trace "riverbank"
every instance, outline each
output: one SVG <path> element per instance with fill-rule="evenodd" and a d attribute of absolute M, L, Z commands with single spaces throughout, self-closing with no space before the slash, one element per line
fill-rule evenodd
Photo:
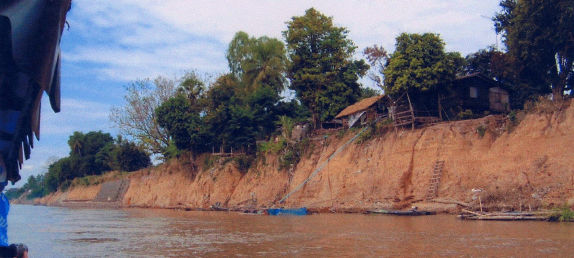
<path fill-rule="evenodd" d="M 574 160 L 570 158 L 574 150 L 574 105 L 550 108 L 535 108 L 526 115 L 507 116 L 493 115 L 478 119 L 442 123 L 419 129 L 388 130 L 363 137 L 360 144 L 354 142 L 347 145 L 336 156 L 330 157 L 359 131 L 334 132 L 308 140 L 298 165 L 279 171 L 281 154 L 268 153 L 260 158 L 245 172 L 240 171 L 233 162 L 224 158 L 218 159 L 205 155 L 194 161 L 188 158 L 170 161 L 156 167 L 144 169 L 124 176 L 130 182 L 127 191 L 117 200 L 121 207 L 192 209 L 208 209 L 213 205 L 236 210 L 257 209 L 272 207 L 305 207 L 318 212 L 360 212 L 377 209 L 407 209 L 414 205 L 420 209 L 445 213 L 458 213 L 462 208 L 478 210 L 480 200 L 485 211 L 526 211 L 574 204 Z M 34 202 L 37 204 L 66 206 L 71 201 L 94 201 L 102 184 L 89 186 L 75 186 L 66 192 L 57 192 Z M 427 198 L 436 161 L 444 161 L 435 198 Z M 278 202 L 291 193 L 284 203 Z"/>

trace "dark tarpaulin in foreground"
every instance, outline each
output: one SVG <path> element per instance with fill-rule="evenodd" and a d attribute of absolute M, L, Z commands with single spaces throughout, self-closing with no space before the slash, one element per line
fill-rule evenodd
<path fill-rule="evenodd" d="M 0 152 L 8 172 L 6 178 L 14 183 L 20 179 L 19 170 L 24 159 L 28 159 L 33 145 L 33 138 L 39 139 L 40 131 L 40 112 L 41 98 L 44 91 L 48 94 L 52 109 L 58 113 L 60 109 L 60 51 L 59 44 L 66 20 L 66 15 L 71 6 L 71 0 L 0 0 Z"/>

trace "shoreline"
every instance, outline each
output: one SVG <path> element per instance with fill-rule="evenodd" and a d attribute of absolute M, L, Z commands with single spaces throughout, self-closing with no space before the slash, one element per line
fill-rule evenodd
<path fill-rule="evenodd" d="M 556 211 L 548 210 L 540 210 L 525 212 L 511 212 L 513 211 L 503 212 L 495 211 L 480 213 L 462 209 L 458 212 L 451 212 L 447 211 L 437 212 L 433 212 L 429 214 L 413 215 L 406 215 L 388 214 L 380 212 L 376 212 L 378 209 L 349 208 L 339 209 L 317 208 L 310 208 L 307 215 L 328 214 L 352 214 L 359 215 L 382 216 L 422 217 L 435 215 L 455 217 L 460 220 L 475 220 L 498 221 L 532 221 L 555 222 L 574 222 L 574 220 L 560 221 L 556 214 Z M 248 209 L 242 208 L 207 208 L 173 207 L 155 207 L 133 206 L 124 206 L 116 202 L 73 201 L 69 201 L 56 205 L 51 205 L 27 203 L 13 203 L 17 205 L 44 206 L 49 207 L 60 207 L 74 209 L 137 209 L 166 210 L 198 212 L 221 212 L 256 215 L 269 215 L 264 211 L 269 208 Z M 425 210 L 417 210 L 420 212 L 429 212 Z M 396 210 L 386 210 L 390 212 Z"/>
<path fill-rule="evenodd" d="M 49 204 L 43 204 L 31 202 L 16 202 L 10 203 L 16 205 L 27 205 L 53 207 L 78 208 L 111 209 L 162 209 L 171 210 L 194 211 L 219 211 L 245 213 L 255 213 L 271 208 L 279 208 L 277 207 L 226 207 L 212 208 L 188 207 L 183 205 L 175 206 L 168 206 L 162 207 L 139 205 L 124 205 L 120 202 L 102 202 L 87 200 L 83 201 L 65 201 Z M 309 214 L 367 214 L 370 212 L 378 210 L 407 211 L 410 209 L 394 209 L 391 207 L 374 207 L 370 208 L 364 207 L 338 208 L 326 207 L 308 207 Z M 464 206 L 453 204 L 442 204 L 434 202 L 425 202 L 416 204 L 419 211 L 426 211 L 433 212 L 438 215 L 460 215 L 469 206 Z M 484 213 L 493 213 L 516 212 L 503 209 L 495 210 L 489 210 Z M 549 210 L 543 210 L 540 209 L 531 211 L 523 211 L 538 213 L 549 212 Z M 283 208 L 293 208 L 291 207 L 280 207 Z M 429 208 L 431 204 L 433 208 Z"/>
<path fill-rule="evenodd" d="M 225 210 L 244 211 L 282 207 L 292 208 L 305 207 L 313 213 L 361 213 L 374 210 L 407 210 L 416 205 L 420 211 L 429 211 L 441 214 L 460 214 L 462 209 L 509 212 L 538 211 L 555 208 L 574 207 L 574 161 L 567 155 L 574 150 L 574 135 L 564 133 L 574 131 L 574 104 L 566 109 L 549 114 L 535 112 L 525 115 L 519 124 L 510 125 L 508 118 L 492 115 L 477 119 L 441 123 L 413 130 L 382 131 L 361 143 L 346 144 L 357 135 L 353 130 L 331 133 L 308 142 L 300 160 L 290 168 L 280 169 L 282 153 L 266 152 L 246 170 L 240 170 L 232 160 L 206 154 L 198 157 L 182 156 L 156 166 L 129 173 L 112 172 L 94 180 L 73 184 L 65 192 L 57 191 L 33 202 L 40 204 L 71 207 L 158 208 L 188 210 L 208 210 L 212 207 Z M 478 133 L 476 128 L 487 128 L 484 136 Z"/>

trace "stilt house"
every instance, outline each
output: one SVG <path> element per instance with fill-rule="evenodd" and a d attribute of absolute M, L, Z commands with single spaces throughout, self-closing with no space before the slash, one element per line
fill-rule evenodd
<path fill-rule="evenodd" d="M 500 83 L 479 73 L 475 73 L 469 75 L 460 77 L 453 81 L 452 94 L 449 98 L 452 103 L 448 104 L 457 106 L 463 110 L 470 110 L 477 114 L 481 114 L 487 111 L 495 113 L 508 112 L 510 109 L 509 95 L 508 91 L 502 88 Z"/>

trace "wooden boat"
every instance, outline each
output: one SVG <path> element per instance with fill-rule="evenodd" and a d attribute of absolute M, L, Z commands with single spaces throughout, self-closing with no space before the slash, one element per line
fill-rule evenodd
<path fill-rule="evenodd" d="M 549 220 L 548 214 L 539 213 L 517 212 L 503 212 L 485 213 L 481 213 L 463 209 L 463 213 L 458 216 L 460 219 L 469 220 L 482 220 L 505 221 L 515 221 L 519 220 L 540 221 L 545 221 Z"/>
<path fill-rule="evenodd" d="M 301 216 L 308 215 L 308 213 L 307 208 L 304 207 L 300 208 L 277 208 L 267 209 L 266 211 L 268 215 L 275 216 L 291 215 L 294 216 Z"/>
<path fill-rule="evenodd" d="M 386 210 L 382 209 L 380 210 L 376 210 L 368 211 L 365 213 L 370 214 L 380 214 L 385 215 L 406 216 L 415 216 L 430 215 L 434 215 L 437 213 L 433 211 L 429 211 L 409 210 L 405 211 L 395 210 Z"/>

